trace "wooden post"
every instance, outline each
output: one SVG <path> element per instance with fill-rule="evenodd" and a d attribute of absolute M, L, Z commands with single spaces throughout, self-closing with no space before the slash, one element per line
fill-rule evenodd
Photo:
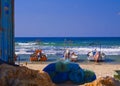
<path fill-rule="evenodd" d="M 0 0 L 0 51 L 1 55 L 0 56 L 0 60 L 1 60 L 10 64 L 14 64 L 14 0 Z"/>

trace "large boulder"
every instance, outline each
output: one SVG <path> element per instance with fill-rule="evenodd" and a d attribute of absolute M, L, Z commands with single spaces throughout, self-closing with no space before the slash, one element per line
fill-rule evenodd
<path fill-rule="evenodd" d="M 23 66 L 22 67 L 16 66 L 18 67 L 14 66 L 13 66 L 5 64 L 1 64 L 0 67 L 0 86 L 55 86 L 54 82 L 53 84 L 49 76 L 46 72 L 40 71 L 29 69 L 28 68 Z"/>
<path fill-rule="evenodd" d="M 101 77 L 94 81 L 90 83 L 85 84 L 84 86 L 120 86 L 120 81 L 118 81 L 111 77 L 107 76 L 108 77 Z"/>

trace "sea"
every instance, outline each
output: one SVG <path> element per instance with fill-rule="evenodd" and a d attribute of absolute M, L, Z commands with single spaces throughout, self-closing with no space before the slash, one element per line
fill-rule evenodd
<path fill-rule="evenodd" d="M 88 61 L 87 57 L 87 53 L 92 50 L 97 49 L 97 50 L 105 53 L 106 57 L 105 56 L 106 60 L 103 62 L 100 63 L 120 64 L 120 37 L 15 37 L 15 54 L 19 55 L 18 56 L 17 61 L 22 62 L 30 62 L 30 55 L 33 54 L 36 49 L 42 49 L 43 53 L 46 54 L 46 55 L 48 59 L 46 62 L 54 62 L 60 60 L 62 57 L 63 59 L 63 54 L 66 48 L 70 50 L 70 52 L 74 52 L 78 55 L 78 59 L 77 63 L 85 64 L 89 64 L 93 62 Z"/>

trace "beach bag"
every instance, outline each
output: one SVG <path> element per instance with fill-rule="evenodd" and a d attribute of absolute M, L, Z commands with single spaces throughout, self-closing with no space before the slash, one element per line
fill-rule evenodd
<path fill-rule="evenodd" d="M 84 83 L 86 83 L 94 81 L 96 78 L 96 76 L 94 72 L 89 70 L 85 70 L 84 68 Z"/>
<path fill-rule="evenodd" d="M 69 80 L 68 76 L 68 72 L 57 72 L 53 78 L 52 79 L 53 82 L 56 83 L 63 83 Z"/>
<path fill-rule="evenodd" d="M 82 69 L 77 69 L 79 70 L 71 71 L 69 74 L 69 78 L 73 83 L 78 84 L 82 84 L 84 79 L 84 73 Z M 72 69 L 71 68 L 71 70 L 72 70 Z"/>

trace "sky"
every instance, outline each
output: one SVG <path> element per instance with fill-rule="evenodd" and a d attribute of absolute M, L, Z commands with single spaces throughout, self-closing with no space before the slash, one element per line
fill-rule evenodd
<path fill-rule="evenodd" d="M 120 37 L 120 0 L 15 0 L 15 36 L 18 37 Z"/>

